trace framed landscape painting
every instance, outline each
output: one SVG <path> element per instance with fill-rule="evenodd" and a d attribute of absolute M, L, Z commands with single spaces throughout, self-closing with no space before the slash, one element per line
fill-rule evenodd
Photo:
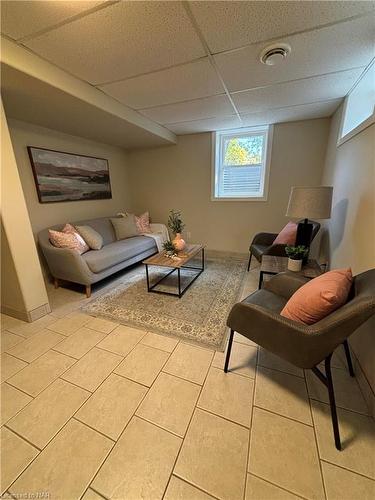
<path fill-rule="evenodd" d="M 106 159 L 98 158 L 28 146 L 28 152 L 36 185 L 39 201 L 41 203 L 105 199 L 112 199 L 108 162 Z"/>

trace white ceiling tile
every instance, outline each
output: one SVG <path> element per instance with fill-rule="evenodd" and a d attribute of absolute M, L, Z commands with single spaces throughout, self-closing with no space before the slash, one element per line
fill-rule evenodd
<path fill-rule="evenodd" d="M 212 95 L 223 93 L 223 87 L 212 65 L 207 57 L 200 60 L 160 71 L 100 86 L 103 91 L 123 103 L 135 109 L 145 108 L 153 106 L 162 105 L 183 101 L 200 98 Z"/>
<path fill-rule="evenodd" d="M 273 38 L 277 38 L 295 32 L 313 28 L 322 25 L 369 12 L 375 5 L 373 1 L 266 1 L 197 1 L 189 2 L 196 20 L 212 52 L 218 52 Z"/>
<path fill-rule="evenodd" d="M 228 117 L 218 118 L 213 118 L 202 120 L 190 121 L 179 123 L 172 124 L 168 125 L 169 129 L 178 135 L 206 132 L 230 129 L 241 127 L 241 123 L 237 115 L 233 115 Z"/>
<path fill-rule="evenodd" d="M 315 103 L 270 110 L 262 112 L 240 115 L 244 126 L 255 126 L 259 125 L 311 119 L 326 117 L 331 116 L 336 110 L 342 101 L 342 99 L 336 99 L 331 101 Z"/>
<path fill-rule="evenodd" d="M 270 109 L 328 100 L 338 98 L 344 97 L 352 87 L 362 72 L 364 68 L 360 68 L 337 73 L 284 83 L 232 94 L 232 97 L 237 108 L 241 112 L 255 112 Z"/>
<path fill-rule="evenodd" d="M 62 0 L 60 1 L 39 1 L 31 0 L 27 1 L 3 0 L 1 3 L 1 32 L 14 39 L 19 39 L 40 31 L 51 27 L 74 16 L 105 2 L 92 0 L 84 1 L 77 0 L 69 1 Z"/>
<path fill-rule="evenodd" d="M 141 113 L 155 121 L 161 124 L 175 123 L 177 122 L 197 120 L 208 118 L 228 116 L 234 113 L 234 110 L 227 96 L 225 94 L 196 100 L 178 103 L 141 110 Z"/>
<path fill-rule="evenodd" d="M 230 91 L 244 90 L 260 86 L 338 71 L 367 65 L 374 55 L 374 34 L 375 30 L 374 15 L 366 17 L 310 32 L 283 38 L 282 42 L 287 43 L 291 46 L 292 52 L 280 65 L 268 66 L 259 61 L 260 52 L 265 47 L 264 43 L 250 46 L 230 52 L 220 54 L 215 56 L 215 61 Z"/>
<path fill-rule="evenodd" d="M 25 44 L 38 54 L 76 76 L 95 84 L 99 84 L 127 78 L 144 73 L 161 69 L 202 57 L 206 55 L 202 45 L 181 3 L 177 2 L 147 1 L 125 1 L 113 5 L 30 40 Z"/>

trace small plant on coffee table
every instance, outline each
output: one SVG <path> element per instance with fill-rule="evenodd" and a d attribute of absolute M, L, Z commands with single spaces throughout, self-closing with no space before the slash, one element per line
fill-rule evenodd
<path fill-rule="evenodd" d="M 302 260 L 308 254 L 308 250 L 310 250 L 305 246 L 301 245 L 295 246 L 291 246 L 287 245 L 285 249 L 285 251 L 288 257 L 293 260 Z"/>
<path fill-rule="evenodd" d="M 163 247 L 165 251 L 165 255 L 168 257 L 173 257 L 177 255 L 177 253 L 176 249 L 174 245 L 170 240 L 167 241 L 163 243 Z"/>
<path fill-rule="evenodd" d="M 182 220 L 181 216 L 181 212 L 172 209 L 170 212 L 168 219 L 168 226 L 174 234 L 182 233 L 183 229 L 184 229 L 185 225 Z"/>

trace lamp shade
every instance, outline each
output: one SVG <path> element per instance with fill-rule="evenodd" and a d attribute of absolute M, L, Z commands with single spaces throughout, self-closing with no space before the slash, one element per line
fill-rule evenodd
<path fill-rule="evenodd" d="M 294 218 L 317 219 L 327 219 L 331 217 L 331 212 L 333 187 L 329 186 L 317 186 L 315 187 L 292 187 L 291 190 L 286 216 Z"/>

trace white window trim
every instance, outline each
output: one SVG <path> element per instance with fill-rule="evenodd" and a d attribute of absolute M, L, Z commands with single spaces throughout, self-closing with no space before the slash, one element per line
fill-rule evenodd
<path fill-rule="evenodd" d="M 272 145 L 273 141 L 273 125 L 265 125 L 261 126 L 236 129 L 225 130 L 217 132 L 212 132 L 211 141 L 211 201 L 218 202 L 252 202 L 267 201 L 268 199 L 271 158 Z M 264 172 L 264 185 L 263 196 L 259 197 L 221 197 L 215 196 L 217 182 L 216 173 L 219 168 L 218 161 L 220 160 L 216 156 L 217 144 L 222 136 L 233 134 L 237 136 L 245 135 L 249 133 L 263 132 L 267 131 L 265 148 L 266 156 L 266 160 Z"/>
<path fill-rule="evenodd" d="M 345 98 L 340 119 L 339 132 L 336 147 L 340 146 L 360 133 L 367 128 L 375 123 L 375 105 L 373 112 L 370 116 L 344 135 L 343 136 L 343 131 L 345 119 L 346 116 L 349 97 L 351 93 L 360 83 L 367 73 L 375 63 L 375 59 L 373 59 L 369 65 L 365 69 L 358 80 Z"/>

